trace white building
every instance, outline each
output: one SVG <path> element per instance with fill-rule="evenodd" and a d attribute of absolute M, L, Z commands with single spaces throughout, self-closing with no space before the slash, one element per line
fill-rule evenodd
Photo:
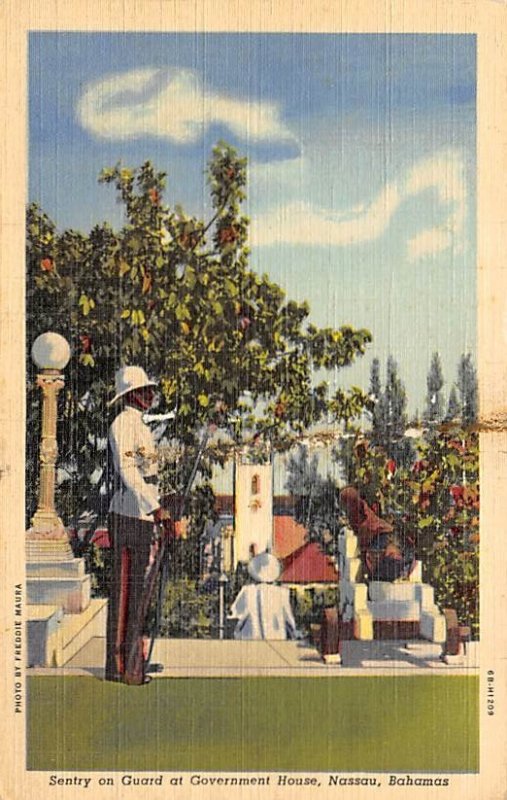
<path fill-rule="evenodd" d="M 273 539 L 273 472 L 271 463 L 263 464 L 245 464 L 238 460 L 236 464 L 235 477 L 235 506 L 234 511 L 235 521 L 234 566 L 240 561 L 247 562 L 254 555 L 264 551 L 272 549 Z"/>

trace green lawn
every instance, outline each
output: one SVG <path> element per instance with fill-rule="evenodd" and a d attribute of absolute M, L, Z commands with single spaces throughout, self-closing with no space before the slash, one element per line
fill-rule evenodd
<path fill-rule="evenodd" d="M 453 771 L 474 772 L 478 770 L 478 678 L 465 676 L 197 679 L 157 679 L 145 687 L 128 687 L 87 677 L 44 677 L 29 677 L 28 768 L 35 770 L 61 770 L 240 771 L 244 770 L 355 771 Z"/>

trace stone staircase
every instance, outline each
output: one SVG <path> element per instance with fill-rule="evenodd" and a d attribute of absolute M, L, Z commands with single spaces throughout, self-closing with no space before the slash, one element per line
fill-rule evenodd
<path fill-rule="evenodd" d="M 61 667 L 68 663 L 92 638 L 105 636 L 107 601 L 103 599 L 92 599 L 85 610 L 76 614 L 65 614 L 61 606 L 45 604 L 27 606 L 27 636 L 28 644 L 27 667 Z"/>
<path fill-rule="evenodd" d="M 446 638 L 446 625 L 444 616 L 435 604 L 433 587 L 422 582 L 421 562 L 418 562 L 407 580 L 396 582 L 387 582 L 371 581 L 367 585 L 364 581 L 363 570 L 357 536 L 350 529 L 344 528 L 338 538 L 340 581 L 340 594 L 339 611 L 343 623 L 352 623 L 354 638 L 361 640 L 372 640 L 376 638 L 422 638 L 435 643 L 444 643 Z"/>

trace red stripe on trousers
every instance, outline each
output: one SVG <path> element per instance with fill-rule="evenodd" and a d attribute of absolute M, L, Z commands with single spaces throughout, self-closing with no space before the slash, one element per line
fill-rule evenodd
<path fill-rule="evenodd" d="M 131 559 L 130 550 L 124 547 L 121 553 L 120 581 L 119 613 L 117 630 L 116 643 L 117 670 L 119 674 L 124 674 L 125 670 L 125 637 L 127 625 L 129 600 L 129 592 L 131 565 Z"/>

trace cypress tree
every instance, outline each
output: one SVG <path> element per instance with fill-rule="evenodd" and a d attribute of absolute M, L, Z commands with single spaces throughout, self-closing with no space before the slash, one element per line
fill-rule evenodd
<path fill-rule="evenodd" d="M 446 417 L 446 421 L 451 421 L 459 417 L 461 413 L 461 407 L 459 402 L 455 385 L 454 384 L 451 388 L 449 396 Z"/>
<path fill-rule="evenodd" d="M 469 424 L 475 421 L 477 417 L 478 397 L 478 385 L 476 371 L 470 354 L 463 354 L 458 365 L 458 382 L 457 382 L 461 405 L 463 424 Z"/>
<path fill-rule="evenodd" d="M 441 361 L 438 351 L 433 354 L 429 371 L 427 377 L 427 388 L 426 407 L 424 415 L 425 421 L 432 422 L 436 422 L 441 421 L 444 412 L 443 403 L 442 390 L 444 383 Z"/>
<path fill-rule="evenodd" d="M 388 455 L 396 461 L 405 463 L 411 460 L 413 452 L 410 442 L 403 437 L 408 424 L 407 411 L 407 400 L 405 387 L 398 373 L 398 365 L 393 357 L 389 356 L 387 361 L 385 390 L 381 394 L 376 404 L 373 415 L 372 438 L 373 443 L 383 447 Z"/>
<path fill-rule="evenodd" d="M 370 382 L 369 393 L 372 398 L 377 402 L 381 394 L 380 367 L 380 363 L 379 358 L 375 357 L 372 362 L 371 366 L 370 375 Z"/>

